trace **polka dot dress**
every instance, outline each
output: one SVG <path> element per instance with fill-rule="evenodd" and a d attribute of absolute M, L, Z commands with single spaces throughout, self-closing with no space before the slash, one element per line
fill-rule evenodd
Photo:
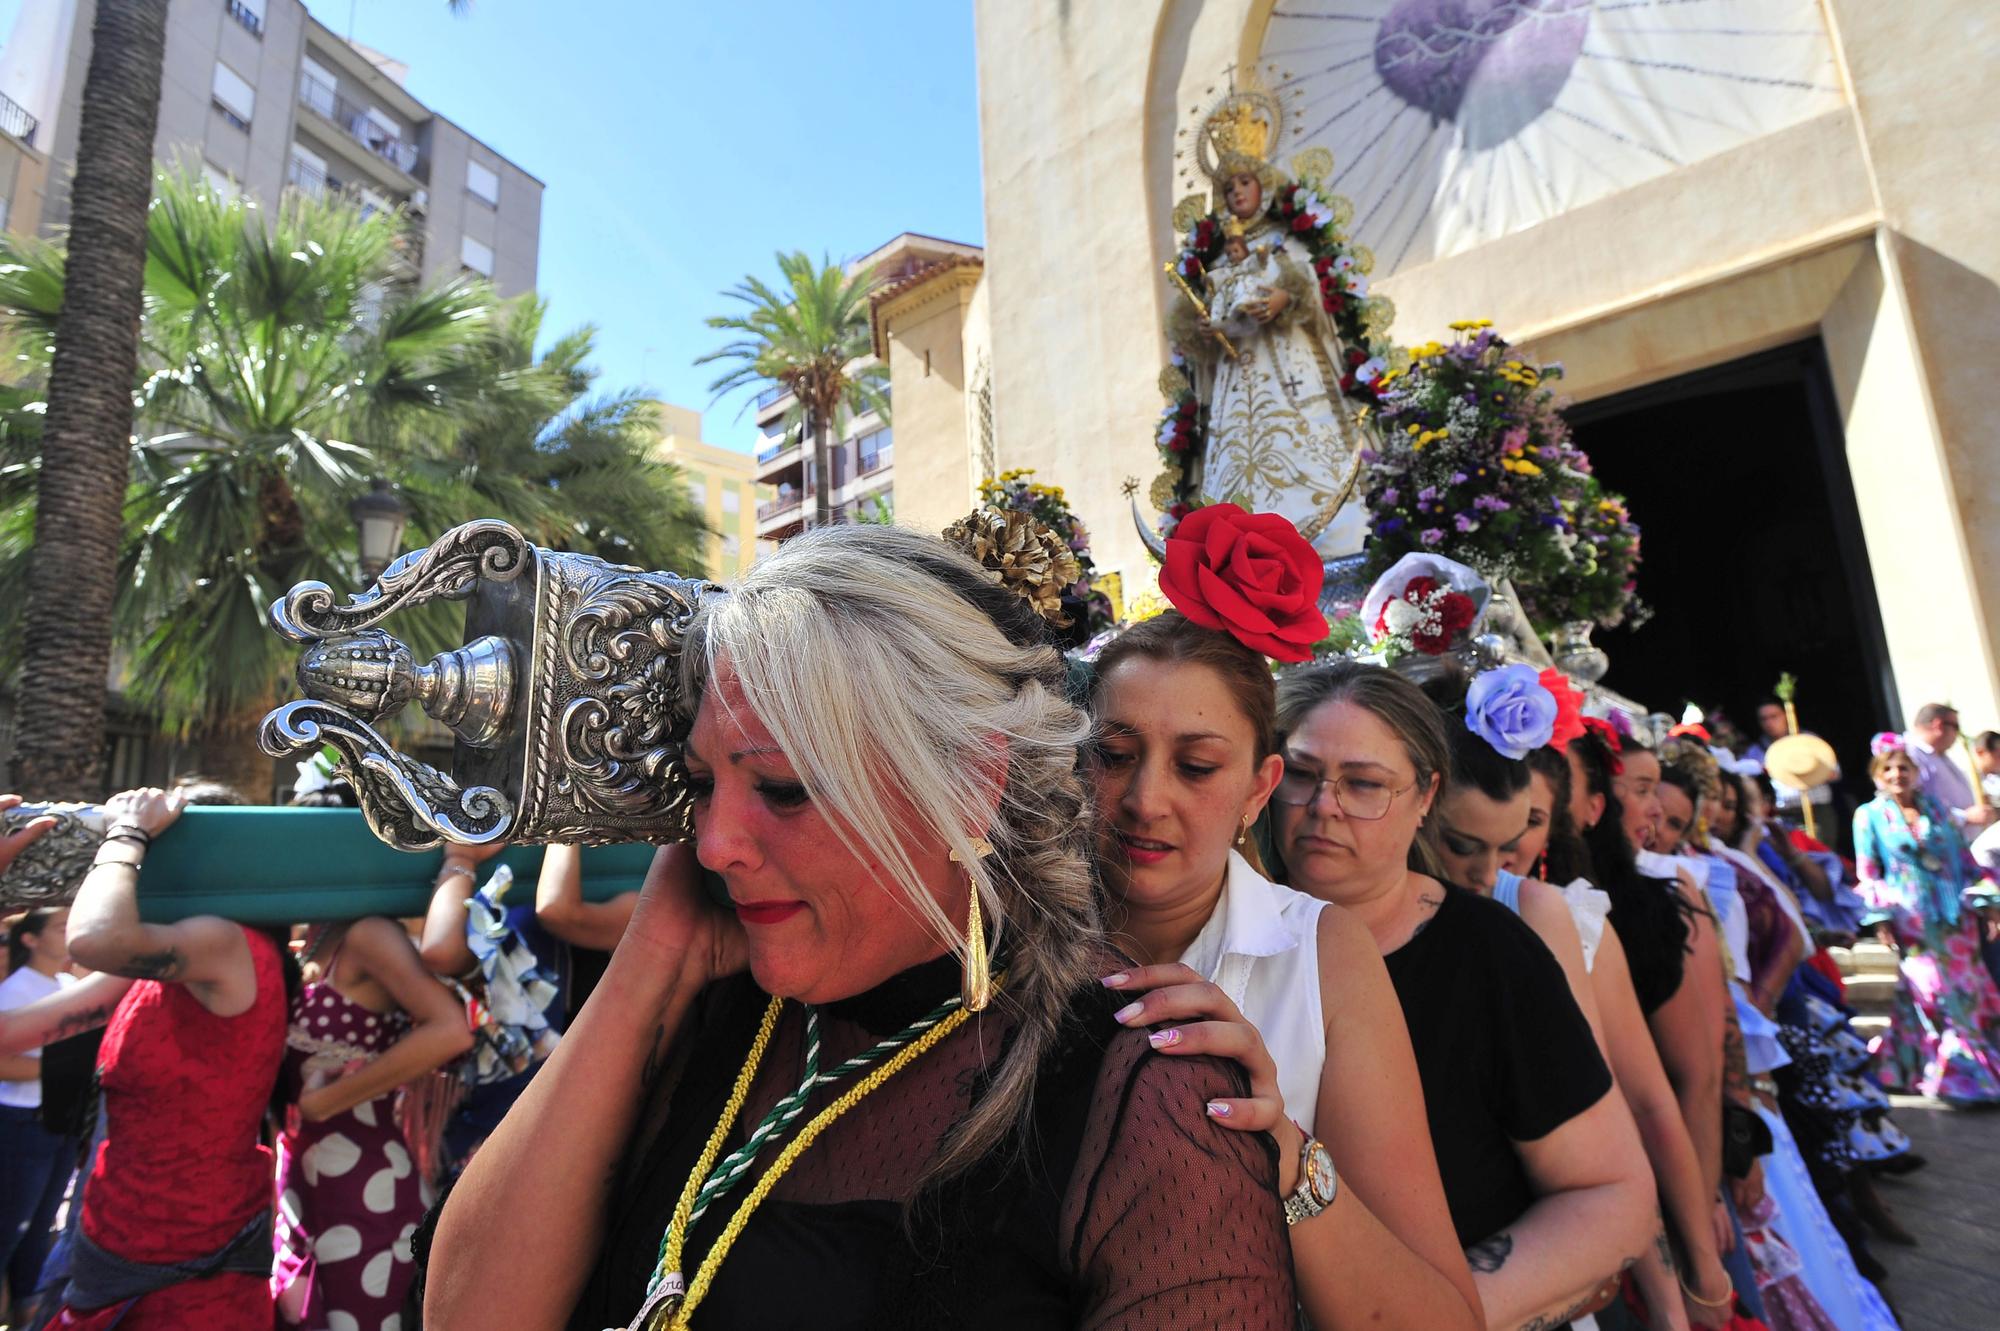
<path fill-rule="evenodd" d="M 273 1282 L 280 1326 L 303 1326 L 310 1331 L 401 1331 L 400 1309 L 413 1272 L 409 1239 L 427 1207 L 423 1184 L 395 1118 L 393 1091 L 318 1123 L 298 1121 L 281 1137 L 279 1167 L 278 1260 Z M 376 1015 L 323 982 L 305 985 L 293 1009 L 286 1055 L 301 1078 L 339 1074 L 344 1067 L 374 1058 L 400 1038 L 409 1025 L 404 1014 Z"/>

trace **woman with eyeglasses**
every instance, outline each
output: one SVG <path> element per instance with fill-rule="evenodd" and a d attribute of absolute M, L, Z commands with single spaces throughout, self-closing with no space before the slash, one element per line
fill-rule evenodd
<path fill-rule="evenodd" d="M 1644 1252 L 1656 1228 L 1652 1184 L 1635 1128 L 1559 965 L 1531 929 L 1504 906 L 1442 881 L 1425 829 L 1451 761 L 1444 717 L 1415 684 L 1379 667 L 1341 662 L 1289 675 L 1277 687 L 1277 717 L 1284 771 L 1274 792 L 1273 839 L 1287 885 L 1346 908 L 1370 931 L 1398 994 L 1421 1076 L 1428 1123 L 1452 1217 L 1490 1327 L 1556 1326 L 1607 1300 L 1609 1283 Z"/>
<path fill-rule="evenodd" d="M 1249 1073 L 1249 1094 L 1185 1111 L 1276 1143 L 1298 1299 L 1316 1331 L 1479 1327 L 1473 1281 L 1455 1239 L 1422 1115 L 1420 1081 L 1392 988 L 1369 934 L 1347 913 L 1271 882 L 1256 869 L 1246 835 L 1281 775 L 1273 737 L 1274 689 L 1267 654 L 1298 660 L 1326 630 L 1316 606 L 1320 560 L 1285 519 L 1213 504 L 1185 521 L 1170 541 L 1161 590 L 1179 607 L 1127 629 L 1097 657 L 1091 700 L 1098 736 L 1091 765 L 1107 926 L 1120 950 L 1138 964 L 1104 981 L 1135 1000 L 1117 1015 L 1170 1057 L 1207 1052 L 1233 1058 Z M 1297 590 L 1303 643 L 1288 644 L 1219 611 L 1233 595 L 1277 586 Z M 1209 580 L 1180 576 L 1190 542 L 1208 562 Z"/>

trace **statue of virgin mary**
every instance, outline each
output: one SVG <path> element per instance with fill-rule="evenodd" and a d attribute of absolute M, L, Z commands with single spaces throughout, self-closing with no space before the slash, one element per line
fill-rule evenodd
<path fill-rule="evenodd" d="M 1371 363 L 1365 345 L 1352 356 L 1328 307 L 1366 299 L 1366 278 L 1351 255 L 1308 243 L 1346 221 L 1344 201 L 1326 202 L 1315 186 L 1297 187 L 1271 160 L 1285 117 L 1280 100 L 1255 89 L 1231 89 L 1201 118 L 1193 155 L 1210 186 L 1210 196 L 1190 195 L 1174 211 L 1185 240 L 1167 332 L 1188 385 L 1205 410 L 1205 435 L 1197 457 L 1184 458 L 1172 488 L 1183 503 L 1228 502 L 1289 517 L 1325 559 L 1358 554 L 1368 523 L 1355 492 L 1367 437 L 1345 390 Z M 1302 163 L 1332 162 L 1322 149 L 1300 155 Z"/>

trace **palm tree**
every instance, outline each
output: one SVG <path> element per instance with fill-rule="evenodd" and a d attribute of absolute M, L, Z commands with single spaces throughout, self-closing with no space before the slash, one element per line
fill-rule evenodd
<path fill-rule="evenodd" d="M 707 527 L 679 468 L 653 459 L 661 433 L 657 405 L 635 390 L 592 396 L 598 372 L 589 365 L 596 332 L 587 326 L 558 337 L 536 357 L 547 305 L 536 298 L 523 298 L 507 305 L 493 337 L 492 364 L 498 373 L 497 391 L 468 415 L 452 448 L 428 459 L 414 459 L 400 477 L 417 527 L 434 532 L 471 514 L 501 514 L 540 545 L 597 555 L 610 561 L 701 577 Z M 6 402 L 0 397 L 0 430 L 4 430 Z"/>
<path fill-rule="evenodd" d="M 83 92 L 70 230 L 73 265 L 60 310 L 61 337 L 48 382 L 45 431 L 51 464 L 40 469 L 32 571 L 26 581 L 24 614 L 16 637 L 24 637 L 21 716 L 14 758 L 13 781 L 43 797 L 92 797 L 98 792 L 119 545 L 133 407 L 131 394 L 146 253 L 146 221 L 165 41 L 168 0 L 99 0 L 92 29 L 92 50 Z"/>
<path fill-rule="evenodd" d="M 650 405 L 633 394 L 591 396 L 590 329 L 559 338 L 536 359 L 544 307 L 531 299 L 499 304 L 486 283 L 460 281 L 421 292 L 388 281 L 400 220 L 341 199 L 289 194 L 271 217 L 190 177 L 161 179 L 151 221 L 138 432 L 131 448 L 134 484 L 127 499 L 115 623 L 132 690 L 173 729 L 195 735 L 205 771 L 262 793 L 272 776 L 251 735 L 278 693 L 294 653 L 264 625 L 264 608 L 289 585 L 309 577 L 344 587 L 359 581 L 346 506 L 374 474 L 398 481 L 411 506 L 413 545 L 472 515 L 507 517 L 539 542 L 698 574 L 702 524 L 676 471 L 648 460 L 657 432 Z M 0 652 L 13 640 L 3 618 L 28 561 L 30 485 L 37 458 L 33 403 L 0 392 Z M 46 347 L 65 278 L 60 248 L 16 237 L 0 237 L 0 306 L 31 365 Z M 426 651 L 456 640 L 453 607 L 401 625 Z"/>
<path fill-rule="evenodd" d="M 735 334 L 737 339 L 694 362 L 699 365 L 721 360 L 734 366 L 709 386 L 717 398 L 767 382 L 782 385 L 796 400 L 786 424 L 788 431 L 802 430 L 813 438 L 815 486 L 814 526 L 831 522 L 831 435 L 845 417 L 873 409 L 888 417 L 887 366 L 869 359 L 872 352 L 868 297 L 873 285 L 873 269 L 850 274 L 826 258 L 815 264 L 803 251 L 776 255 L 785 290 L 779 292 L 752 275 L 723 293 L 747 308 L 737 314 L 709 316 L 707 326 Z"/>

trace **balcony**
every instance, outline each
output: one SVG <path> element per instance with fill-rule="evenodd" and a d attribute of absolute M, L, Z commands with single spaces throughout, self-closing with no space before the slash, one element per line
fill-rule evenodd
<path fill-rule="evenodd" d="M 303 74 L 299 86 L 299 102 L 334 124 L 371 153 L 407 175 L 415 172 L 419 158 L 417 146 L 387 133 L 370 119 L 366 108 L 356 105 L 322 80 L 310 74 Z"/>
<path fill-rule="evenodd" d="M 225 0 L 225 11 L 248 31 L 261 38 L 263 31 L 263 20 L 261 15 L 241 0 Z"/>
<path fill-rule="evenodd" d="M 774 385 L 759 393 L 755 401 L 755 410 L 760 412 L 773 405 L 789 394 L 790 390 L 783 385 Z"/>
<path fill-rule="evenodd" d="M 864 452 L 860 454 L 857 477 L 866 477 L 888 469 L 893 466 L 893 446 L 885 446 L 872 453 Z"/>
<path fill-rule="evenodd" d="M 0 132 L 3 132 L 32 147 L 38 125 L 37 119 L 4 94 L 0 94 Z"/>
<path fill-rule="evenodd" d="M 373 196 L 361 186 L 346 181 L 294 156 L 288 163 L 286 179 L 288 185 L 318 200 L 339 197 L 360 203 L 365 216 L 374 212 L 381 200 L 379 195 Z M 392 262 L 398 267 L 401 276 L 414 280 L 421 274 L 426 236 L 422 220 L 406 220 L 399 226 L 393 242 Z"/>

